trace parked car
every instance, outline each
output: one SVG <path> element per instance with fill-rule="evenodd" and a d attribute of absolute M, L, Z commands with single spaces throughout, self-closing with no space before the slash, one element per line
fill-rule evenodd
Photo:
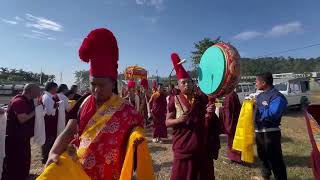
<path fill-rule="evenodd" d="M 238 95 L 239 99 L 241 103 L 247 98 L 245 97 L 249 97 L 251 93 L 252 94 L 256 92 L 255 88 L 256 89 L 254 84 L 253 83 L 245 82 L 243 83 L 239 83 L 236 88 L 236 92 Z"/>
<path fill-rule="evenodd" d="M 289 108 L 290 106 L 297 106 L 303 109 L 304 107 L 310 103 L 309 98 L 310 100 L 310 89 L 309 80 L 306 78 L 287 78 L 285 79 L 274 79 L 274 84 L 275 88 L 279 90 L 287 99 Z"/>

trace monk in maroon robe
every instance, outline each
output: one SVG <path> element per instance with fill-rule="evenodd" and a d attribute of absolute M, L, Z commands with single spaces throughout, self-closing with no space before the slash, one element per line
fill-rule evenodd
<path fill-rule="evenodd" d="M 174 157 L 171 180 L 210 180 L 214 179 L 214 172 L 213 159 L 217 159 L 220 146 L 219 134 L 220 130 L 217 124 L 219 122 L 217 117 L 214 112 L 214 103 L 208 105 L 208 97 L 195 88 L 184 68 L 179 64 L 180 60 L 179 56 L 175 53 L 171 56 L 177 75 L 180 93 L 171 98 L 168 107 L 168 112 L 166 122 L 166 126 L 174 128 L 173 137 L 173 149 Z"/>
<path fill-rule="evenodd" d="M 160 82 L 158 86 L 158 91 L 153 94 L 150 100 L 150 104 L 152 116 L 153 124 L 153 141 L 156 142 L 162 143 L 161 137 L 162 138 L 167 138 L 167 128 L 165 123 L 166 119 L 166 114 L 167 106 L 166 95 L 164 91 L 163 85 Z"/>
<path fill-rule="evenodd" d="M 241 163 L 241 153 L 238 151 L 232 149 L 233 141 L 235 134 L 236 129 L 241 108 L 241 104 L 237 95 L 236 92 L 232 91 L 231 93 L 226 96 L 224 100 L 223 115 L 223 120 L 225 131 L 227 135 L 227 156 L 230 160 L 234 162 Z"/>
<path fill-rule="evenodd" d="M 34 99 L 40 96 L 40 89 L 37 85 L 33 84 L 29 84 L 24 87 L 23 93 L 13 97 L 9 104 L 7 111 L 8 115 L 7 117 L 6 140 L 5 138 L 6 143 L 5 152 L 6 155 L 4 160 L 3 169 L 2 180 L 26 180 L 29 175 L 30 166 L 31 160 L 31 154 L 30 139 L 34 133 L 35 109 L 34 103 L 33 99 Z"/>
<path fill-rule="evenodd" d="M 140 91 L 141 89 L 140 98 L 140 107 L 139 112 L 144 119 L 144 122 L 147 127 L 148 123 L 147 121 L 148 119 L 148 114 L 150 110 L 149 108 L 148 110 L 148 103 L 150 98 L 148 94 L 148 80 L 146 79 L 142 79 L 140 82 Z"/>

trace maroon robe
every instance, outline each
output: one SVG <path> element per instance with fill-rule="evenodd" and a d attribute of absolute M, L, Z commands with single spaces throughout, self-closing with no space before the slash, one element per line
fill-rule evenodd
<path fill-rule="evenodd" d="M 153 126 L 153 138 L 167 138 L 167 128 L 165 123 L 166 119 L 166 117 L 167 103 L 165 94 L 161 93 L 160 92 L 160 96 L 153 99 L 152 104 L 151 110 L 152 114 L 152 118 L 154 123 Z"/>
<path fill-rule="evenodd" d="M 315 140 L 312 132 L 309 118 L 308 113 L 315 119 L 320 126 L 320 105 L 312 105 L 308 107 L 305 113 L 305 117 L 308 131 L 310 140 L 312 146 L 311 159 L 311 163 L 315 180 L 320 180 L 320 153 Z"/>
<path fill-rule="evenodd" d="M 35 110 L 33 100 L 28 100 L 25 96 L 21 95 L 17 95 L 10 101 L 7 112 L 8 114 L 7 118 L 6 139 L 6 144 L 5 151 L 6 155 L 4 160 L 3 169 L 2 180 L 25 180 L 29 175 L 30 166 L 31 160 L 31 154 L 30 139 L 34 133 L 34 126 L 35 116 L 26 122 L 22 124 L 18 121 L 17 114 L 29 114 Z"/>
<path fill-rule="evenodd" d="M 209 121 L 207 130 L 205 127 L 206 106 L 208 102 L 208 97 L 202 94 L 195 96 L 193 105 L 191 105 L 185 97 L 180 94 L 179 102 L 175 102 L 175 98 L 171 98 L 168 107 L 168 111 L 171 113 L 177 113 L 176 104 L 180 102 L 191 109 L 188 113 L 190 118 L 189 123 L 183 123 L 174 127 L 173 138 L 173 149 L 174 157 L 171 180 L 210 180 L 214 179 L 214 172 L 213 159 L 217 159 L 220 146 L 220 142 L 219 135 L 221 131 L 219 124 L 218 118 L 213 112 L 212 117 Z M 206 132 L 208 137 L 204 137 Z"/>
<path fill-rule="evenodd" d="M 144 119 L 145 120 L 147 120 L 148 116 L 148 113 L 147 104 L 149 100 L 149 99 L 148 95 L 147 95 L 143 93 L 141 93 L 140 98 L 140 105 L 139 109 L 140 108 L 139 112 Z"/>
<path fill-rule="evenodd" d="M 44 118 L 45 122 L 46 136 L 46 138 L 52 137 L 56 137 L 57 136 L 57 132 L 58 116 L 58 110 L 57 105 L 58 107 L 58 102 L 60 101 L 57 95 L 54 95 L 53 98 L 52 98 L 55 103 L 56 112 L 54 116 L 50 115 L 48 115 L 46 114 Z"/>
<path fill-rule="evenodd" d="M 238 151 L 232 149 L 233 142 L 237 125 L 240 112 L 241 108 L 241 104 L 239 100 L 238 95 L 233 91 L 225 97 L 224 101 L 223 114 L 223 120 L 225 131 L 227 135 L 227 157 L 232 161 L 239 162 L 240 164 L 241 160 L 241 153 Z"/>

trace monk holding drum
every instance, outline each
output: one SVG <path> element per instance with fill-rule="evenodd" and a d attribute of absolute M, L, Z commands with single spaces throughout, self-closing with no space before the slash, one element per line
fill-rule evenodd
<path fill-rule="evenodd" d="M 195 86 L 187 73 L 181 64 L 179 64 L 180 60 L 179 56 L 174 52 L 171 57 L 177 76 L 180 93 L 171 98 L 168 107 L 168 112 L 166 122 L 167 127 L 173 127 L 174 130 L 173 135 L 173 149 L 174 157 L 171 180 L 179 180 L 183 179 L 188 180 L 207 180 L 214 179 L 214 174 L 213 159 L 217 159 L 220 147 L 219 134 L 219 130 L 217 125 L 218 119 L 214 112 L 215 108 L 214 104 L 208 105 L 208 97 L 197 88 Z M 206 120 L 206 114 L 210 114 L 211 118 Z M 206 121 L 208 121 L 209 125 L 206 125 Z"/>
<path fill-rule="evenodd" d="M 217 159 L 220 146 L 220 141 L 219 136 L 222 132 L 222 126 L 218 118 L 214 112 L 215 108 L 214 99 L 225 95 L 233 91 L 235 87 L 238 83 L 240 78 L 240 67 L 239 63 L 240 57 L 237 51 L 231 45 L 221 42 L 207 49 L 201 59 L 198 73 L 199 87 L 198 89 L 181 64 L 179 56 L 174 52 L 171 57 L 178 80 L 179 93 L 170 98 L 166 123 L 167 127 L 173 127 L 173 149 L 174 157 L 171 180 L 210 180 L 215 179 L 214 172 L 213 159 Z"/>

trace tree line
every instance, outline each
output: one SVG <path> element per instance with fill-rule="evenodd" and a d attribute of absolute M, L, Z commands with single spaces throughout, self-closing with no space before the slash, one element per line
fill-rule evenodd
<path fill-rule="evenodd" d="M 295 73 L 316 72 L 320 72 L 320 57 L 314 58 L 301 58 L 285 57 L 279 56 L 281 57 L 273 57 L 251 58 L 241 58 L 240 64 L 241 70 L 241 76 L 252 76 L 267 71 L 274 73 Z M 198 65 L 200 62 L 201 57 L 208 48 L 221 41 L 219 37 L 215 39 L 205 38 L 198 42 L 194 43 L 194 48 L 195 50 L 191 52 L 191 56 L 193 67 L 193 72 L 196 72 Z M 195 74 L 197 73 L 192 73 Z"/>
<path fill-rule="evenodd" d="M 0 83 L 18 83 L 31 82 L 38 83 L 42 85 L 46 82 L 49 81 L 54 81 L 55 79 L 55 75 L 52 75 L 41 73 L 28 72 L 21 69 L 17 70 L 18 69 L 11 69 L 3 67 L 0 67 Z"/>

